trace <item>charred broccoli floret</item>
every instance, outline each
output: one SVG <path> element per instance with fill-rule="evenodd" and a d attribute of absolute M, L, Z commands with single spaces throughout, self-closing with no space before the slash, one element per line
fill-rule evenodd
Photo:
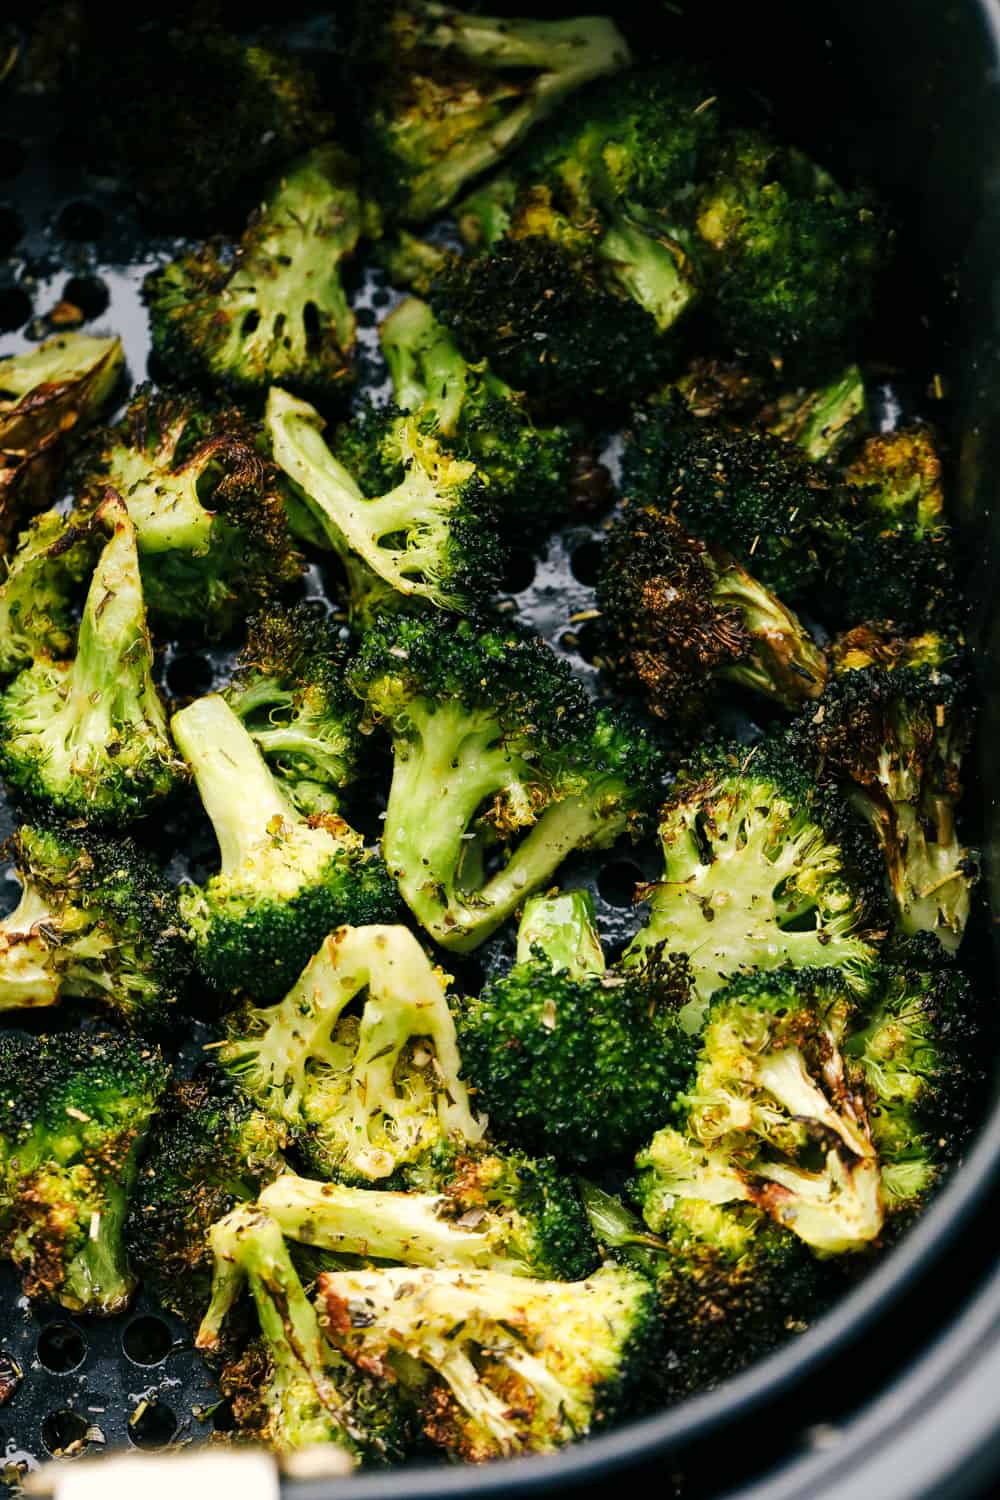
<path fill-rule="evenodd" d="M 362 229 L 356 165 L 338 146 L 321 146 L 288 169 L 255 212 L 235 250 L 214 241 L 188 252 L 147 277 L 143 294 L 149 307 L 154 351 L 177 379 L 221 386 L 238 397 L 263 400 L 269 385 L 276 382 L 322 399 L 351 384 L 350 359 L 355 339 L 355 320 L 341 279 L 341 262 L 352 255 Z"/>
<path fill-rule="evenodd" d="M 633 1151 L 671 1112 L 674 1095 L 687 1080 L 694 1054 L 691 1040 L 679 1025 L 676 1013 L 689 996 L 688 976 L 683 961 L 626 973 L 608 972 L 592 921 L 592 905 L 586 892 L 576 890 L 559 896 L 535 898 L 526 903 L 518 934 L 518 960 L 506 976 L 488 982 L 478 1000 L 467 1001 L 459 1017 L 459 1044 L 470 1082 L 494 1129 L 527 1146 L 578 1164 L 597 1163 Z"/>
<path fill-rule="evenodd" d="M 249 609 L 271 599 L 299 578 L 303 563 L 290 541 L 277 472 L 258 450 L 252 428 L 233 410 L 215 411 L 194 398 L 153 391 L 148 385 L 137 391 L 121 424 L 102 435 L 90 458 L 85 480 L 94 495 L 109 483 L 121 494 L 136 530 L 144 584 L 152 617 L 168 626 L 219 636 L 242 624 Z"/>
<path fill-rule="evenodd" d="M 253 1101 L 291 1131 L 306 1161 L 321 1176 L 362 1183 L 387 1179 L 447 1137 L 475 1144 L 484 1132 L 471 1110 L 446 995 L 446 976 L 432 966 L 412 934 L 400 926 L 343 927 L 326 938 L 286 998 L 271 1008 L 237 1010 L 227 1020 L 228 1039 L 219 1047 L 218 1060 Z M 360 1005 L 343 1014 L 359 995 Z"/>
<path fill-rule="evenodd" d="M 176 744 L 192 769 L 198 791 L 219 843 L 222 868 L 202 886 L 182 887 L 181 912 L 187 925 L 202 975 L 217 989 L 228 992 L 243 989 L 265 1001 L 283 995 L 327 933 L 344 921 L 367 922 L 395 914 L 397 897 L 382 860 L 364 848 L 361 837 L 335 814 L 305 815 L 297 811 L 267 767 L 247 729 L 220 695 L 201 698 L 173 717 L 172 728 Z"/>
<path fill-rule="evenodd" d="M 0 676 L 10 675 L 44 657 L 67 656 L 71 651 L 75 632 L 74 603 L 79 587 L 89 575 L 93 564 L 90 528 L 70 523 L 53 509 L 33 519 L 27 529 L 20 534 L 15 551 L 7 563 L 0 563 Z"/>
<path fill-rule="evenodd" d="M 135 531 L 122 500 L 110 489 L 94 520 L 111 531 L 93 573 L 77 637 L 75 658 L 67 663 L 41 660 L 20 673 L 0 698 L 0 767 L 17 790 L 66 814 L 119 825 L 141 815 L 178 785 L 184 770 L 173 751 L 163 706 L 152 676 L 153 649 L 147 626 Z"/>
<path fill-rule="evenodd" d="M 121 1036 L 66 1033 L 50 1037 L 28 1037 L 0 1032 L 0 1251 L 16 1265 L 28 1296 L 55 1300 L 73 1311 L 111 1315 L 125 1309 L 136 1283 L 126 1263 L 123 1229 L 129 1195 L 135 1180 L 140 1149 L 168 1076 L 161 1055 L 145 1043 Z"/>
<path fill-rule="evenodd" d="M 383 833 L 383 850 L 405 901 L 422 925 L 445 947 L 466 952 L 482 943 L 526 897 L 546 884 L 570 852 L 608 847 L 623 834 L 636 831 L 656 793 L 663 766 L 663 751 L 650 732 L 620 711 L 595 710 L 569 668 L 539 640 L 514 627 L 499 629 L 423 616 L 391 620 L 376 627 L 364 638 L 351 674 L 354 686 L 366 699 L 370 717 L 385 724 L 393 739 L 394 767 Z M 492 873 L 486 862 L 500 847 L 507 861 Z"/>

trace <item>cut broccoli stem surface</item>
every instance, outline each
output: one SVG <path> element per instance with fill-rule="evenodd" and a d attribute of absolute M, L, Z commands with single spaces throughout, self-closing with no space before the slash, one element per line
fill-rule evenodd
<path fill-rule="evenodd" d="M 517 964 L 530 962 L 538 949 L 555 970 L 563 970 L 573 979 L 604 975 L 606 965 L 603 949 L 595 927 L 593 902 L 587 890 L 573 890 L 554 896 L 536 896 L 527 901 L 518 927 L 516 959 Z"/>

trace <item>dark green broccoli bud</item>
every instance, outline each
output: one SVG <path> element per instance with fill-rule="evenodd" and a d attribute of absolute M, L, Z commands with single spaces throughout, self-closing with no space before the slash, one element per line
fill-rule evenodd
<path fill-rule="evenodd" d="M 453 10 L 433 0 L 405 0 L 374 7 L 379 31 L 373 39 L 381 72 L 365 134 L 366 163 L 382 204 L 392 219 L 423 221 L 443 211 L 468 181 L 497 165 L 531 129 L 582 84 L 626 65 L 630 60 L 627 45 L 611 19 L 594 16 L 549 21 L 490 17 Z"/>
<path fill-rule="evenodd" d="M 52 509 L 33 519 L 26 530 L 19 535 L 15 551 L 7 563 L 0 565 L 4 577 L 0 583 L 0 676 L 6 676 L 34 663 L 38 658 L 67 656 L 71 651 L 75 632 L 74 603 L 78 588 L 89 575 L 93 565 L 91 537 L 88 528 L 74 524 Z"/>
<path fill-rule="evenodd" d="M 355 320 L 341 281 L 341 264 L 354 250 L 362 229 L 356 163 L 335 145 L 319 147 L 287 170 L 253 215 L 235 251 L 214 242 L 188 252 L 147 277 L 143 294 L 149 307 L 153 349 L 177 379 L 220 386 L 240 398 L 262 400 L 274 382 L 319 398 L 329 397 L 352 382 L 350 359 L 355 339 Z"/>
<path fill-rule="evenodd" d="M 364 443 L 378 455 L 370 461 L 389 465 L 400 476 L 375 498 L 367 498 L 360 483 L 336 457 L 322 438 L 323 420 L 314 408 L 273 386 L 267 402 L 267 429 L 274 460 L 295 486 L 295 492 L 323 528 L 334 550 L 343 560 L 355 556 L 392 590 L 407 598 L 424 599 L 439 608 L 465 611 L 488 597 L 499 569 L 501 555 L 488 494 L 474 464 L 448 451 L 418 418 L 387 409 L 370 411 Z"/>
<path fill-rule="evenodd" d="M 723 339 L 762 361 L 780 360 L 786 370 L 825 376 L 851 355 L 872 313 L 876 280 L 887 258 L 889 236 L 883 214 L 866 193 L 843 191 L 827 173 L 797 151 L 779 146 L 757 131 L 739 130 L 727 136 L 720 147 L 714 169 L 696 201 L 695 222 L 708 289 L 708 307 Z"/>
<path fill-rule="evenodd" d="M 664 767 L 663 749 L 648 730 L 621 711 L 595 710 L 569 667 L 540 641 L 514 626 L 502 629 L 423 616 L 394 619 L 376 626 L 363 641 L 351 672 L 354 688 L 366 698 L 370 717 L 385 724 L 393 741 L 394 767 L 383 833 L 383 851 L 408 907 L 432 936 L 446 948 L 467 952 L 482 943 L 528 895 L 545 886 L 570 852 L 606 848 L 623 834 L 637 832 L 656 793 Z M 491 873 L 485 860 L 501 845 L 507 862 Z"/>
<path fill-rule="evenodd" d="M 687 1080 L 694 1054 L 692 1042 L 679 1026 L 677 1011 L 689 998 L 688 976 L 683 961 L 626 973 L 608 972 L 591 921 L 593 908 L 585 891 L 573 891 L 557 897 L 534 898 L 526 904 L 519 929 L 517 963 L 506 976 L 488 982 L 478 1000 L 467 1001 L 458 1019 L 459 1045 L 471 1084 L 494 1129 L 534 1150 L 549 1151 L 561 1159 L 584 1165 L 633 1152 L 670 1114 L 675 1093 Z"/>
<path fill-rule="evenodd" d="M 237 1093 L 222 1077 L 215 1074 L 176 1082 L 164 1097 L 139 1170 L 129 1207 L 125 1234 L 130 1263 L 163 1305 L 195 1327 L 208 1309 L 212 1284 L 213 1256 L 208 1236 L 213 1225 L 240 1203 L 254 1200 L 262 1187 L 283 1171 L 285 1134 L 281 1127 Z"/>
<path fill-rule="evenodd" d="M 164 1025 L 186 982 L 189 968 L 187 949 L 181 933 L 176 892 L 164 880 L 151 861 L 129 838 L 107 838 L 87 829 L 52 822 L 21 826 L 13 841 L 13 859 L 23 891 L 16 909 L 0 921 L 0 1011 L 57 1005 L 65 996 L 94 1000 L 108 1006 L 124 1024 L 139 1031 Z"/>
<path fill-rule="evenodd" d="M 223 1323 L 245 1282 L 249 1286 L 256 1308 L 262 1338 L 239 1361 L 223 1370 L 219 1385 L 234 1398 L 234 1411 L 242 1433 L 284 1453 L 317 1445 L 338 1444 L 357 1464 L 363 1459 L 381 1461 L 400 1458 L 408 1446 L 407 1415 L 396 1393 L 357 1369 L 331 1347 L 297 1273 L 278 1225 L 263 1212 L 240 1207 L 216 1224 L 209 1235 L 216 1266 L 211 1304 L 198 1332 L 197 1347 L 210 1352 L 218 1349 Z"/>
<path fill-rule="evenodd" d="M 95 496 L 109 483 L 122 495 L 137 533 L 143 579 L 151 616 L 168 626 L 218 636 L 242 625 L 249 610 L 298 580 L 303 562 L 291 545 L 277 471 L 259 452 L 254 432 L 235 410 L 214 411 L 196 399 L 159 392 L 146 385 L 134 395 L 123 423 L 102 435 L 89 460 L 85 481 Z"/>
<path fill-rule="evenodd" d="M 147 1044 L 121 1036 L 68 1032 L 52 1037 L 25 1037 L 9 1032 L 0 1034 L 0 1252 L 15 1263 L 28 1296 L 55 1300 L 72 1311 L 111 1315 L 124 1310 L 136 1284 L 126 1262 L 123 1232 L 128 1201 L 135 1181 L 140 1150 L 169 1073 L 159 1053 Z"/>
<path fill-rule="evenodd" d="M 318 1304 L 321 1323 L 331 1342 L 362 1369 L 391 1385 L 402 1381 L 417 1399 L 424 1435 L 455 1458 L 476 1462 L 502 1456 L 549 1452 L 639 1408 L 648 1391 L 649 1369 L 662 1354 L 655 1291 L 645 1277 L 625 1268 L 607 1266 L 581 1282 L 530 1281 L 495 1271 L 408 1268 L 326 1273 L 320 1277 Z"/>
<path fill-rule="evenodd" d="M 605 628 L 604 664 L 642 688 L 653 712 L 664 718 L 700 716 L 714 683 L 735 683 L 792 709 L 821 694 L 827 671 L 823 655 L 797 616 L 762 585 L 721 546 L 707 544 L 689 534 L 667 509 L 668 499 L 659 505 L 629 505 L 609 536 L 597 596 Z"/>
<path fill-rule="evenodd" d="M 832 777 L 847 784 L 849 801 L 869 824 L 882 851 L 899 927 L 906 933 L 932 932 L 950 953 L 960 946 L 970 910 L 970 893 L 978 874 L 976 855 L 962 844 L 955 823 L 961 792 L 961 764 L 971 736 L 973 716 L 960 637 L 930 631 L 913 639 L 902 636 L 889 625 L 871 624 L 837 637 L 830 650 L 833 671 L 822 699 L 789 730 L 790 740 L 821 777 Z"/>
<path fill-rule="evenodd" d="M 644 962 L 650 949 L 687 956 L 697 997 L 681 1013 L 690 1030 L 700 1029 L 710 996 L 736 974 L 781 967 L 839 967 L 849 988 L 863 994 L 870 985 L 882 911 L 879 874 L 866 844 L 857 845 L 847 824 L 846 810 L 836 793 L 819 790 L 806 770 L 779 744 L 721 747 L 699 753 L 680 774 L 661 813 L 660 836 L 666 864 L 664 879 L 648 890 L 652 915 L 622 957 L 625 967 Z"/>
<path fill-rule="evenodd" d="M 265 763 L 246 728 L 220 695 L 201 698 L 172 718 L 174 741 L 192 769 L 200 797 L 220 845 L 221 869 L 204 885 L 181 888 L 181 911 L 194 945 L 198 966 L 209 984 L 227 993 L 242 989 L 263 1000 L 276 999 L 292 984 L 327 933 L 344 921 L 363 923 L 394 915 L 398 905 L 394 887 L 380 858 L 364 848 L 362 838 L 335 814 L 305 815 L 297 811 Z"/>
<path fill-rule="evenodd" d="M 290 609 L 277 607 L 250 622 L 247 642 L 238 659 L 234 678 L 223 696 L 240 719 L 295 806 L 305 814 L 335 812 L 340 804 L 339 792 L 360 775 L 363 739 L 358 728 L 359 706 L 346 681 L 348 653 L 333 622 L 317 601 L 306 601 Z"/>
<path fill-rule="evenodd" d="M 783 394 L 759 413 L 760 419 L 772 434 L 794 443 L 812 462 L 831 461 L 865 428 L 867 417 L 866 394 L 862 375 L 858 365 L 851 365 L 827 385 Z"/>
<path fill-rule="evenodd" d="M 179 784 L 184 770 L 173 751 L 163 705 L 152 677 L 153 648 L 147 627 L 135 532 L 122 500 L 110 489 L 94 520 L 111 531 L 93 573 L 77 637 L 75 658 L 68 662 L 40 661 L 20 673 L 0 698 L 0 767 L 17 790 L 66 814 L 119 825 L 141 815 Z"/>
<path fill-rule="evenodd" d="M 343 927 L 326 938 L 287 997 L 266 1010 L 244 1007 L 227 1017 L 228 1039 L 220 1045 L 218 1060 L 257 1105 L 290 1130 L 304 1158 L 320 1176 L 363 1184 L 386 1179 L 444 1139 L 478 1143 L 484 1128 L 471 1112 L 446 994 L 448 977 L 433 967 L 413 935 L 401 926 Z M 359 994 L 360 1005 L 343 1014 Z"/>
<path fill-rule="evenodd" d="M 22 515 L 50 505 L 68 444 L 95 420 L 118 384 L 125 366 L 121 340 L 68 332 L 51 339 L 27 353 L 0 359 L 0 553 L 4 553 Z"/>

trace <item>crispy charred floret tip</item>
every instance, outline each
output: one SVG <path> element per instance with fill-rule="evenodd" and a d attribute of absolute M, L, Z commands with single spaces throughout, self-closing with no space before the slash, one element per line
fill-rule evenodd
<path fill-rule="evenodd" d="M 181 911 L 191 937 L 202 974 L 216 988 L 229 993 L 242 989 L 265 1001 L 283 995 L 328 931 L 345 921 L 363 923 L 394 915 L 398 905 L 394 888 L 381 859 L 363 848 L 362 837 L 334 813 L 306 815 L 298 811 L 266 764 L 246 727 L 220 695 L 209 695 L 175 715 L 171 725 L 176 744 L 189 765 L 219 845 L 222 867 L 204 885 L 181 888 Z"/>
<path fill-rule="evenodd" d="M 28 1296 L 54 1300 L 74 1311 L 111 1315 L 126 1308 L 136 1281 L 126 1263 L 123 1229 L 129 1196 L 134 1184 L 140 1150 L 169 1073 L 158 1052 L 145 1043 L 121 1036 L 66 1033 L 51 1037 L 25 1037 L 12 1033 L 0 1034 L 0 1251 L 16 1265 Z"/>
<path fill-rule="evenodd" d="M 33 519 L 26 530 L 19 535 L 14 553 L 6 563 L 0 563 L 0 675 L 8 676 L 44 657 L 64 657 L 71 654 L 75 632 L 74 606 L 83 584 L 91 572 L 96 534 L 89 526 L 72 523 L 53 509 Z"/>
<path fill-rule="evenodd" d="M 262 401 L 271 382 L 326 398 L 349 385 L 356 324 L 342 281 L 341 262 L 352 255 L 362 229 L 356 163 L 336 146 L 326 144 L 287 168 L 251 219 L 236 249 L 211 241 L 150 274 L 143 292 L 149 308 L 154 351 L 176 379 L 222 387 L 240 397 Z"/>
<path fill-rule="evenodd" d="M 382 847 L 405 901 L 421 923 L 442 945 L 463 952 L 478 946 L 527 896 L 547 883 L 568 854 L 584 848 L 607 848 L 621 835 L 638 830 L 657 792 L 664 768 L 663 750 L 650 730 L 620 711 L 595 710 L 568 666 L 540 641 L 515 627 L 500 628 L 422 617 L 395 620 L 374 629 L 363 639 L 351 678 L 374 720 L 384 723 L 393 740 L 394 766 Z M 508 862 L 491 874 L 484 860 L 498 845 L 504 846 Z"/>
<path fill-rule="evenodd" d="M 446 976 L 433 967 L 411 932 L 399 926 L 343 927 L 326 938 L 285 999 L 268 1009 L 243 1008 L 231 1014 L 218 1060 L 254 1102 L 291 1131 L 304 1158 L 322 1176 L 363 1183 L 387 1179 L 447 1137 L 475 1144 L 485 1129 L 472 1113 L 446 996 Z"/>
<path fill-rule="evenodd" d="M 835 792 L 819 790 L 809 772 L 781 744 L 766 743 L 753 747 L 720 747 L 700 753 L 682 770 L 661 813 L 660 836 L 665 858 L 665 878 L 648 890 L 652 916 L 623 955 L 624 966 L 643 961 L 650 949 L 687 956 L 697 997 L 681 1012 L 686 1026 L 698 1030 L 711 994 L 734 975 L 782 966 L 841 967 L 848 988 L 863 994 L 871 984 L 871 969 L 884 928 L 884 906 L 876 849 L 851 825 L 845 805 Z"/>
<path fill-rule="evenodd" d="M 674 1095 L 687 1080 L 693 1058 L 692 1041 L 679 1025 L 678 1010 L 689 998 L 689 977 L 683 960 L 649 964 L 626 973 L 608 970 L 593 926 L 591 901 L 584 891 L 528 900 L 519 928 L 517 962 L 505 977 L 488 982 L 478 999 L 467 1001 L 459 1016 L 459 1043 L 476 1099 L 483 1105 L 493 1127 L 527 1146 L 577 1164 L 600 1163 L 632 1151 L 671 1114 Z"/>
<path fill-rule="evenodd" d="M 171 744 L 163 705 L 152 677 L 153 648 L 147 627 L 135 529 L 120 498 L 110 489 L 96 512 L 95 524 L 110 531 L 91 578 L 72 661 L 39 661 L 19 674 L 0 699 L 0 768 L 18 791 L 65 814 L 120 825 L 142 814 L 177 786 L 184 773 Z"/>
<path fill-rule="evenodd" d="M 244 621 L 248 611 L 297 581 L 303 564 L 290 539 L 277 472 L 259 451 L 254 432 L 236 410 L 216 409 L 197 398 L 156 391 L 146 385 L 136 393 L 121 424 L 101 434 L 85 464 L 83 483 L 95 499 L 109 483 L 121 494 L 136 531 L 144 585 L 152 617 L 168 626 L 216 636 L 230 632 Z"/>

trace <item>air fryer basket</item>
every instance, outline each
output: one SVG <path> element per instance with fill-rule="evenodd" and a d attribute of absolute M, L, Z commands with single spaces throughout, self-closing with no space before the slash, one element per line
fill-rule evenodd
<path fill-rule="evenodd" d="M 916 371 L 941 374 L 956 458 L 951 494 L 966 545 L 969 588 L 983 606 L 983 751 L 987 763 L 1000 730 L 1000 617 L 993 619 L 992 576 L 1000 560 L 1000 521 L 994 516 L 992 486 L 1000 450 L 1000 302 L 991 300 L 992 263 L 1000 260 L 1000 104 L 994 72 L 1000 65 L 1000 0 L 883 0 L 878 7 L 839 7 L 833 16 L 781 0 L 754 6 L 689 0 L 686 7 L 609 5 L 635 37 L 705 55 L 735 84 L 752 86 L 772 104 L 786 134 L 879 184 L 903 218 L 904 256 L 913 268 L 892 316 L 913 316 L 901 338 Z M 617 1468 L 646 1460 L 659 1487 L 707 1494 L 792 1453 L 814 1453 L 746 1495 L 762 1500 L 826 1494 L 832 1471 L 853 1478 L 856 1493 L 911 1495 L 938 1470 L 928 1457 L 922 1482 L 888 1462 L 879 1483 L 863 1479 L 873 1432 L 887 1435 L 911 1409 L 927 1415 L 950 1392 L 973 1390 L 981 1427 L 964 1434 L 971 1452 L 1000 1410 L 1000 1388 L 982 1361 L 1000 1324 L 1000 1279 L 986 1282 L 973 1305 L 956 1313 L 958 1298 L 983 1272 L 962 1236 L 1000 1172 L 1000 1105 L 995 1104 L 963 1168 L 900 1246 L 813 1329 L 718 1390 L 549 1458 L 490 1465 L 483 1469 L 421 1468 L 294 1485 L 301 1500 L 351 1493 L 355 1497 L 469 1495 L 608 1481 Z M 143 1295 L 125 1317 L 101 1323 L 27 1305 L 10 1271 L 0 1267 L 0 1392 L 7 1372 L 21 1382 L 0 1413 L 0 1447 L 8 1465 L 33 1464 L 60 1449 L 92 1453 L 129 1443 L 139 1449 L 202 1441 L 228 1416 L 185 1330 Z M 41 99 L 22 99 L 0 119 L 0 257 L 0 350 L 9 353 L 45 332 L 45 317 L 64 295 L 96 314 L 90 326 L 120 332 L 133 378 L 142 378 L 149 344 L 138 288 L 153 256 L 170 245 L 143 235 L 115 194 L 63 167 L 52 149 L 56 122 Z M 599 532 L 581 523 L 561 532 L 540 555 L 517 554 L 506 583 L 512 608 L 586 672 L 589 653 L 588 624 Z M 641 919 L 628 905 L 633 882 L 655 872 L 655 856 L 640 853 L 573 871 L 593 892 L 604 942 L 619 947 Z M 166 685 L 177 695 L 204 692 L 225 675 L 231 656 L 176 647 L 163 660 Z M 842 1375 L 853 1381 L 853 1405 L 874 1392 L 907 1352 L 930 1340 L 935 1323 L 948 1325 L 929 1354 L 865 1416 L 848 1421 Z M 391 295 L 375 273 L 358 290 L 355 305 L 367 309 L 370 389 L 380 378 L 373 327 Z M 924 395 L 904 378 L 885 385 L 884 400 L 921 410 Z M 990 851 L 996 839 L 988 766 L 984 764 L 982 812 Z M 947 1258 L 952 1294 L 935 1307 L 929 1295 Z M 193 1067 L 205 1038 L 195 1026 L 178 1061 Z M 844 1412 L 845 1436 L 831 1448 L 823 1423 Z M 476 957 L 486 970 L 503 954 L 503 939 Z M 314 568 L 309 587 L 325 586 Z M 0 900 L 13 905 L 13 883 Z"/>

